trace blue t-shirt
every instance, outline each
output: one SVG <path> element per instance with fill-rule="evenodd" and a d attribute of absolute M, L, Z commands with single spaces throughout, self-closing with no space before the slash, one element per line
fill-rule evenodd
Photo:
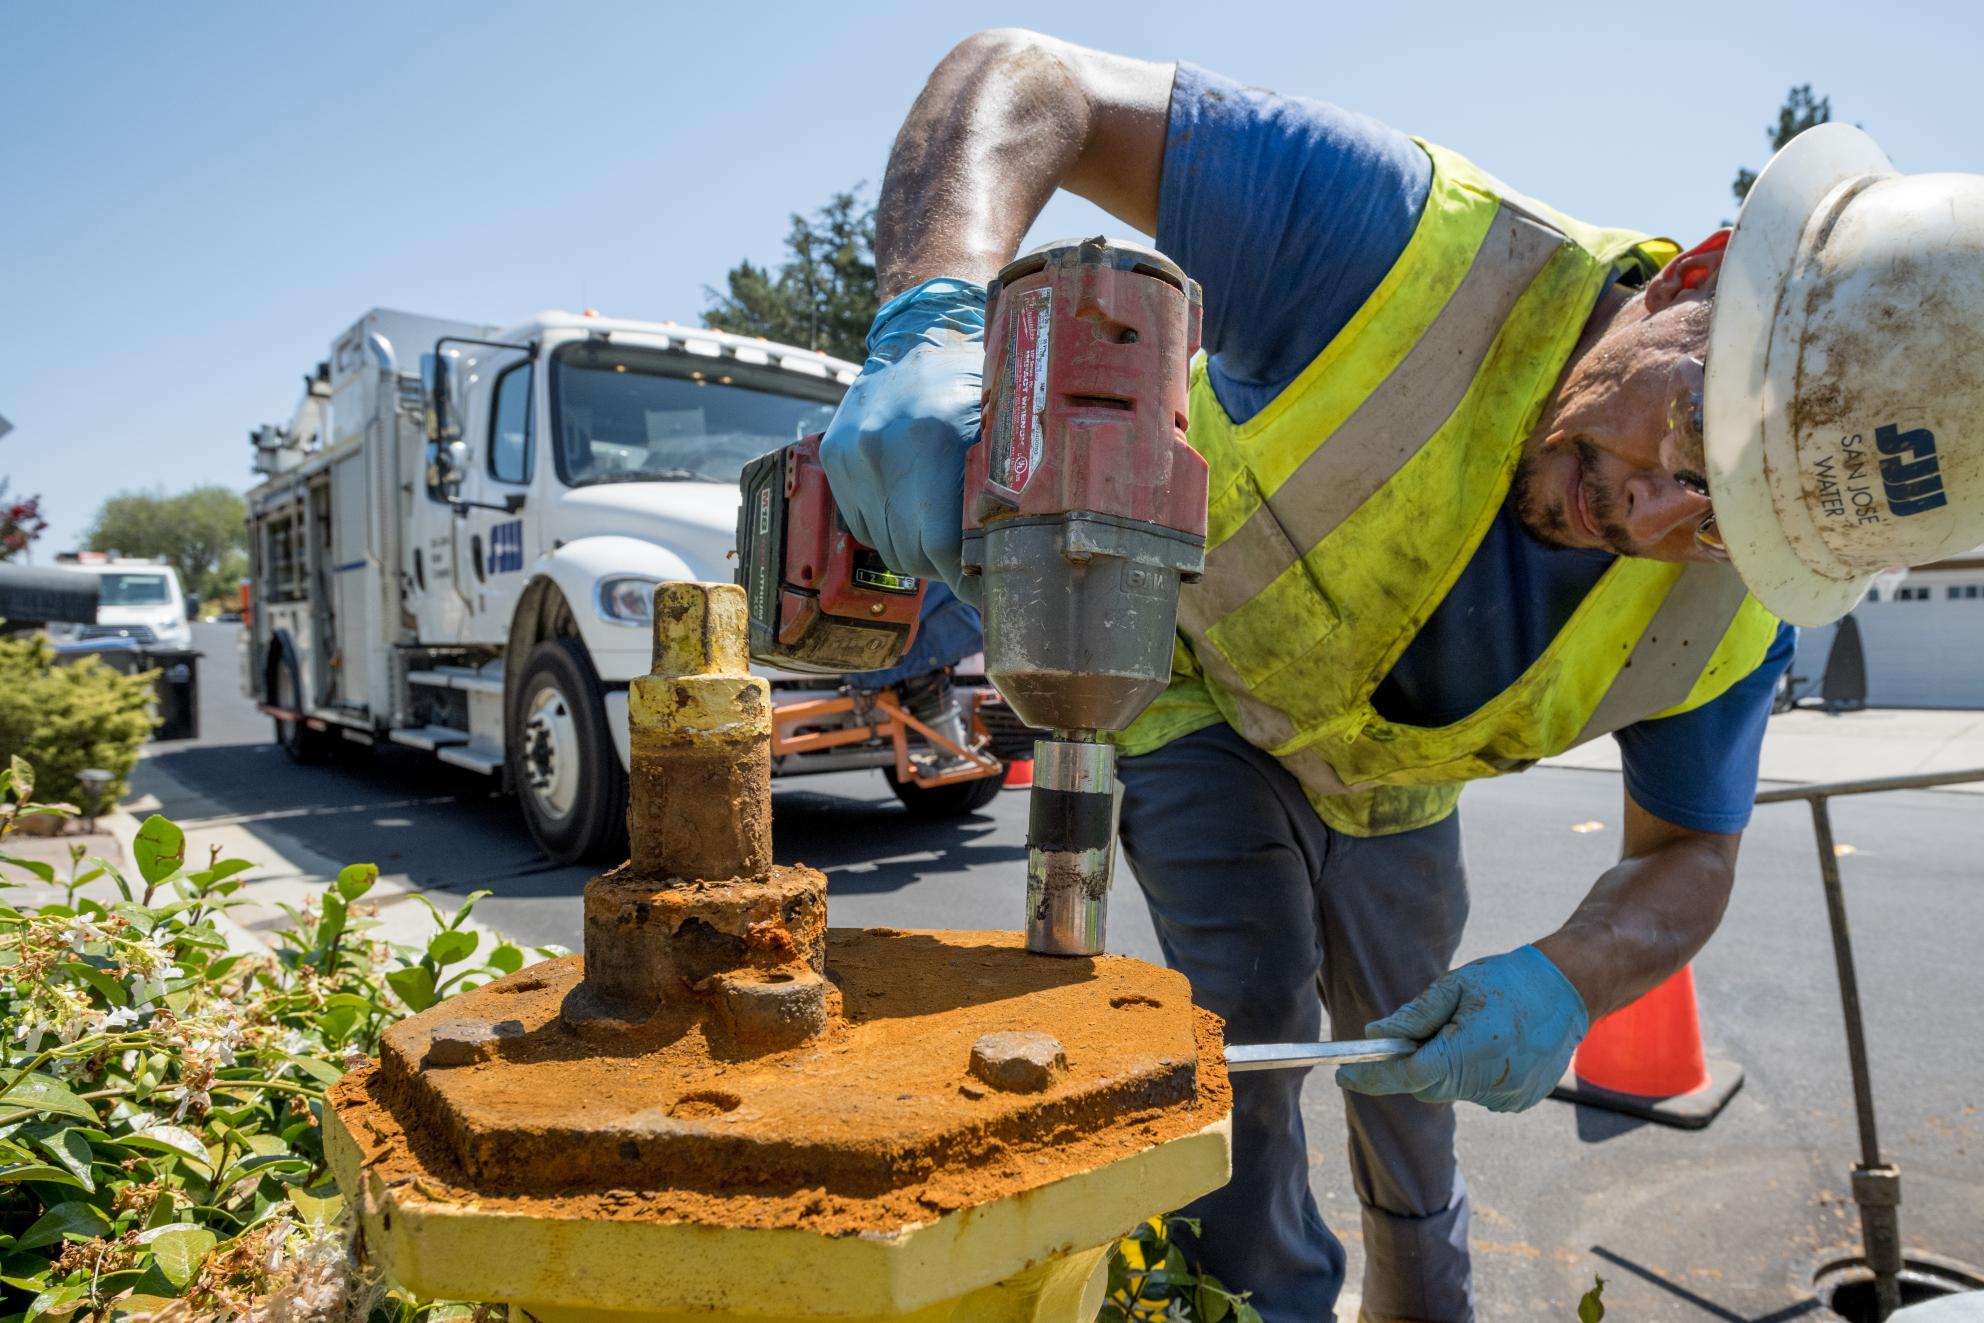
<path fill-rule="evenodd" d="M 1432 170 L 1428 155 L 1401 132 L 1326 103 L 1249 88 L 1181 62 L 1173 86 L 1159 210 L 1158 246 L 1201 282 L 1209 383 L 1230 418 L 1245 422 L 1287 387 L 1347 323 L 1404 251 L 1429 192 Z M 1445 726 L 1472 713 L 1514 683 L 1545 649 L 1614 559 L 1604 551 L 1551 549 L 1531 538 L 1506 506 L 1450 590 L 1372 698 L 1388 720 L 1424 727 Z M 1628 791 L 1647 811 L 1687 829 L 1739 832 L 1750 818 L 1762 735 L 1777 681 L 1790 664 L 1796 632 L 1785 625 L 1761 665 L 1715 700 L 1687 714 L 1640 722 L 1617 733 Z"/>

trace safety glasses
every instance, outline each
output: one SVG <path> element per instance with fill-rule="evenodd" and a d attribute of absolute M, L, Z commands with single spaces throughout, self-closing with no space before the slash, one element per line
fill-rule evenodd
<path fill-rule="evenodd" d="M 1685 425 L 1690 436 L 1700 441 L 1704 436 L 1703 399 L 1705 375 L 1705 361 L 1696 356 L 1692 361 L 1703 372 L 1688 394 L 1685 419 L 1677 416 L 1681 409 L 1679 402 L 1670 407 L 1669 429 Z M 1694 538 L 1698 546 L 1717 555 L 1726 555 L 1726 547 L 1719 530 L 1715 512 L 1711 506 L 1695 529 Z M 1681 470 L 1674 475 L 1678 484 L 1705 497 L 1710 496 L 1705 476 L 1690 470 Z"/>

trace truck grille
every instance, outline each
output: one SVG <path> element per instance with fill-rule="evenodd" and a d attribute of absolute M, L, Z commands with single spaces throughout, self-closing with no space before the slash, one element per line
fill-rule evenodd
<path fill-rule="evenodd" d="M 95 624 L 82 626 L 78 637 L 83 640 L 127 638 L 145 646 L 156 642 L 154 631 L 149 627 L 141 625 L 110 625 Z"/>

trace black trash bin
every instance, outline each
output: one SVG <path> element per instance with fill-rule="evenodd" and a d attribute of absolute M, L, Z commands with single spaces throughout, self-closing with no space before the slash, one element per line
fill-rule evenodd
<path fill-rule="evenodd" d="M 92 657 L 121 674 L 131 675 L 150 668 L 147 656 L 136 641 L 127 637 L 110 637 L 85 640 L 56 641 L 51 644 L 57 665 L 68 665 Z"/>
<path fill-rule="evenodd" d="M 203 653 L 189 649 L 154 649 L 144 650 L 146 667 L 157 671 L 156 686 L 158 724 L 153 736 L 154 740 L 177 740 L 198 738 L 199 733 L 198 662 Z"/>

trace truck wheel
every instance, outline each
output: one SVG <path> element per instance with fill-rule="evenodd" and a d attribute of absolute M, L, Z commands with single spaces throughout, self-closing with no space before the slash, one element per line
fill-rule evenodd
<path fill-rule="evenodd" d="M 568 637 L 539 642 L 527 656 L 508 725 L 510 770 L 530 832 L 543 853 L 561 864 L 618 861 L 626 856 L 626 780 L 607 722 L 602 687 L 580 641 Z"/>
<path fill-rule="evenodd" d="M 331 742 L 325 733 L 311 729 L 301 718 L 293 720 L 278 717 L 274 719 L 275 740 L 290 760 L 302 766 L 324 761 L 331 751 Z M 271 702 L 273 706 L 301 713 L 299 672 L 294 655 L 287 647 L 282 647 L 271 668 Z"/>
<path fill-rule="evenodd" d="M 884 767 L 883 772 L 892 790 L 912 815 L 932 819 L 962 816 L 983 809 L 996 799 L 1003 785 L 1002 775 L 992 775 L 972 780 L 931 787 L 921 787 L 912 782 L 898 780 L 893 768 Z"/>

